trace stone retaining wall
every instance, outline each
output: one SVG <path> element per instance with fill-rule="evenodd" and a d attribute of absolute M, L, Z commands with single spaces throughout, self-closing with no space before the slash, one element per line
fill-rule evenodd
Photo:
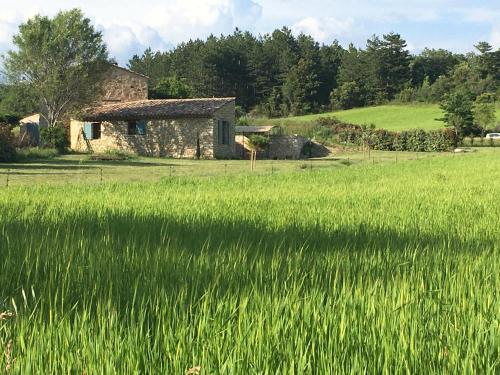
<path fill-rule="evenodd" d="M 303 147 L 305 142 L 305 138 L 301 136 L 297 135 L 271 135 L 270 140 L 268 152 L 269 158 L 274 159 L 300 159 L 301 153 Z"/>

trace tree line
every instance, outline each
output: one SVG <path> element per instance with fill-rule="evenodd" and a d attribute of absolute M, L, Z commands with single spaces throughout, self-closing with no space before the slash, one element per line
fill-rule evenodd
<path fill-rule="evenodd" d="M 440 103 L 445 113 L 443 121 L 456 130 L 457 135 L 484 132 L 495 120 L 495 103 L 500 96 L 500 49 L 495 50 L 487 42 L 478 42 L 473 53 L 459 54 L 442 49 L 424 49 L 421 53 L 412 55 L 401 35 L 393 32 L 368 39 L 365 48 L 358 48 L 351 44 L 346 49 L 337 42 L 322 45 L 306 34 L 295 35 L 286 27 L 258 36 L 237 29 L 231 34 L 193 40 L 183 43 L 168 51 L 153 51 L 148 47 L 141 56 L 133 56 L 127 65 L 130 69 L 150 77 L 150 98 L 236 97 L 239 114 L 274 117 L 324 112 L 334 109 L 346 109 L 380 104 L 392 101 L 407 102 L 418 101 Z M 0 84 L 0 122 L 14 123 L 13 118 L 40 111 L 40 105 L 46 108 L 47 123 L 52 127 L 89 105 L 98 101 L 106 68 L 112 60 L 100 32 L 93 27 L 90 20 L 78 9 L 60 12 L 52 18 L 38 15 L 19 26 L 19 32 L 12 38 L 16 49 L 9 51 L 3 61 L 4 85 Z"/>
<path fill-rule="evenodd" d="M 500 52 L 485 42 L 477 43 L 474 53 L 460 54 L 442 49 L 425 49 L 417 55 L 410 54 L 406 42 L 399 34 L 391 32 L 380 37 L 375 35 L 368 39 L 365 48 L 358 48 L 351 44 L 346 49 L 336 41 L 328 45 L 319 43 L 310 36 L 303 34 L 295 36 L 290 29 L 284 27 L 266 35 L 258 36 L 238 30 L 229 35 L 211 36 L 204 40 L 198 39 L 182 43 L 170 51 L 154 52 L 148 47 L 141 56 L 134 55 L 128 64 L 129 68 L 150 77 L 150 93 L 153 98 L 171 98 L 205 96 L 236 96 L 238 105 L 246 112 L 252 111 L 270 117 L 307 114 L 335 109 L 345 109 L 379 104 L 394 100 L 404 102 L 420 101 L 427 102 L 442 102 L 448 94 L 462 91 L 473 101 L 479 96 L 486 93 L 496 97 L 499 93 L 500 67 Z"/>

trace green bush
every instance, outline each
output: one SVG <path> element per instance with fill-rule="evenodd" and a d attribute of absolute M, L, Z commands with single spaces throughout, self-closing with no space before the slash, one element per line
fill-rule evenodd
<path fill-rule="evenodd" d="M 453 129 L 448 128 L 440 130 L 428 131 L 421 129 L 417 129 L 399 132 L 395 132 L 382 129 L 375 129 L 374 125 L 358 125 L 345 123 L 333 117 L 319 119 L 313 129 L 310 137 L 315 139 L 319 142 L 326 145 L 334 143 L 350 144 L 360 146 L 367 146 L 375 150 L 394 151 L 411 151 L 416 152 L 433 151 L 437 152 L 449 150 L 455 147 L 459 143 L 459 139 Z"/>
<path fill-rule="evenodd" d="M 5 124 L 0 124 L 0 162 L 9 162 L 15 160 L 16 156 L 16 141 L 14 136 L 9 125 Z"/>
<path fill-rule="evenodd" d="M 249 138 L 249 146 L 258 151 L 259 150 L 264 150 L 269 144 L 269 138 L 264 136 L 258 135 L 251 135 Z"/>
<path fill-rule="evenodd" d="M 55 126 L 53 127 L 41 128 L 40 132 L 41 136 L 41 143 L 43 148 L 54 148 L 58 150 L 58 152 L 62 154 L 66 152 L 68 146 L 68 142 L 66 134 L 66 129 L 61 126 Z"/>

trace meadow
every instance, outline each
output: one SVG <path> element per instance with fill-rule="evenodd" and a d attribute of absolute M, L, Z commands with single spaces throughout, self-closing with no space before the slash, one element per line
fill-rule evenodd
<path fill-rule="evenodd" d="M 334 116 L 343 121 L 350 123 L 362 125 L 374 124 L 378 128 L 396 131 L 415 129 L 434 130 L 443 128 L 444 122 L 436 120 L 443 117 L 443 113 L 438 104 L 418 104 L 396 105 L 392 104 L 369 107 L 357 108 L 346 110 L 309 115 L 274 119 L 251 119 L 252 125 L 281 125 L 293 132 L 300 131 L 301 127 L 314 123 L 318 118 Z M 500 123 L 500 108 L 497 107 L 496 114 L 497 119 Z"/>
<path fill-rule="evenodd" d="M 477 153 L 379 164 L 363 163 L 305 170 L 292 169 L 273 174 L 163 177 L 155 181 L 55 184 L 29 184 L 0 188 L 0 310 L 0 368 L 11 374 L 43 373 L 48 374 L 185 374 L 189 369 L 200 365 L 202 374 L 458 373 L 463 374 L 497 374 L 500 369 L 500 230 L 500 184 L 499 153 L 483 149 Z"/>

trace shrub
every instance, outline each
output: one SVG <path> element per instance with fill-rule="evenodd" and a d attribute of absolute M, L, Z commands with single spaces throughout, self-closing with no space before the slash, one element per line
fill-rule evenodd
<path fill-rule="evenodd" d="M 41 136 L 41 143 L 43 148 L 53 148 L 57 149 L 59 153 L 65 153 L 68 145 L 68 142 L 65 128 L 61 126 L 52 126 L 54 127 L 41 128 L 40 132 Z"/>
<path fill-rule="evenodd" d="M 421 152 L 426 151 L 427 147 L 427 133 L 422 129 L 416 129 L 408 131 L 407 145 L 406 150 L 407 151 Z"/>
<path fill-rule="evenodd" d="M 459 142 L 456 132 L 450 128 L 432 131 L 426 131 L 422 129 L 417 129 L 399 132 L 395 132 L 382 129 L 375 129 L 375 125 L 358 125 L 345 123 L 333 117 L 319 119 L 314 127 L 313 136 L 316 140 L 323 144 L 338 142 L 345 144 L 350 144 L 360 146 L 367 146 L 373 149 L 388 151 L 413 151 L 417 152 L 432 151 L 445 151 L 455 147 Z"/>
<path fill-rule="evenodd" d="M 16 156 L 16 141 L 14 136 L 9 125 L 5 124 L 0 124 L 0 162 L 9 162 L 15 160 Z"/>
<path fill-rule="evenodd" d="M 395 133 L 384 129 L 377 129 L 372 132 L 372 145 L 373 149 L 378 150 L 386 150 L 390 151 L 393 150 L 393 142 L 394 144 Z"/>
<path fill-rule="evenodd" d="M 18 116 L 13 114 L 8 113 L 0 112 L 0 123 L 4 123 L 11 126 L 11 127 L 17 125 L 18 125 L 20 119 L 22 119 Z"/>
<path fill-rule="evenodd" d="M 264 150 L 269 144 L 269 138 L 264 136 L 258 135 L 251 135 L 249 138 L 249 146 L 255 150 L 257 151 L 260 150 Z"/>
<path fill-rule="evenodd" d="M 416 101 L 417 99 L 418 94 L 418 90 L 412 87 L 407 87 L 400 91 L 402 92 L 397 94 L 395 100 L 400 103 L 411 103 Z"/>
<path fill-rule="evenodd" d="M 393 149 L 396 151 L 403 151 L 407 150 L 407 145 L 408 133 L 407 131 L 403 131 L 398 133 L 397 132 L 394 136 L 393 141 Z"/>

